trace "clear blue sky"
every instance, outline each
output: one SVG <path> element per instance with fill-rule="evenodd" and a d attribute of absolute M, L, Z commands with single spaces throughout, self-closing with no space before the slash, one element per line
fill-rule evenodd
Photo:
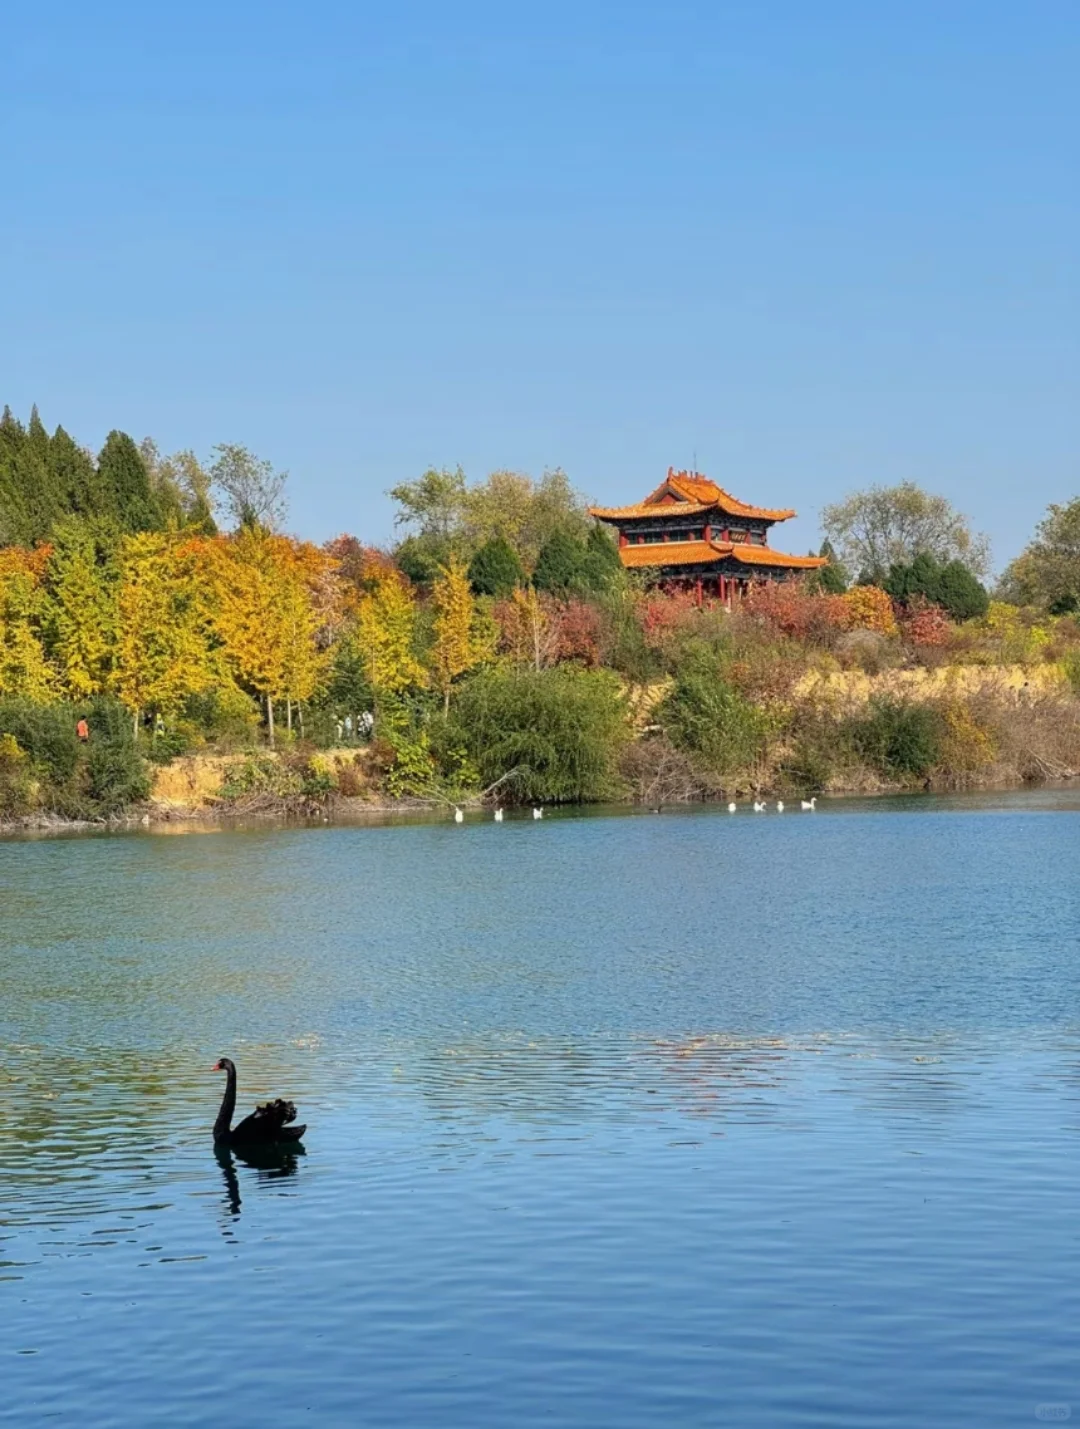
<path fill-rule="evenodd" d="M 462 464 L 470 475 L 562 465 L 580 488 L 606 502 L 639 500 L 671 465 L 696 465 L 746 499 L 800 509 L 782 544 L 799 550 L 816 541 L 818 508 L 861 485 L 911 478 L 949 496 L 991 535 L 999 566 L 1024 543 L 1047 503 L 1080 494 L 1080 6 L 1077 0 L 705 0 L 701 3 L 338 3 L 48 3 L 7 7 L 0 112 L 0 399 L 96 446 L 114 425 L 172 448 L 238 440 L 291 471 L 291 526 L 317 540 L 343 529 L 379 542 L 392 534 L 387 488 L 432 466 Z"/>

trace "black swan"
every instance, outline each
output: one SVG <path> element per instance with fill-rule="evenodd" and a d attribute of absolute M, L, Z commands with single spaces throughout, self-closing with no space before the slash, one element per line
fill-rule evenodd
<path fill-rule="evenodd" d="M 292 1101 L 276 1099 L 259 1106 L 235 1127 L 230 1126 L 235 1108 L 237 1084 L 235 1064 L 224 1056 L 213 1066 L 212 1071 L 225 1071 L 227 1075 L 226 1089 L 213 1130 L 215 1145 L 232 1147 L 241 1152 L 278 1143 L 294 1143 L 299 1141 L 306 1129 L 305 1125 L 295 1126 L 296 1108 Z"/>

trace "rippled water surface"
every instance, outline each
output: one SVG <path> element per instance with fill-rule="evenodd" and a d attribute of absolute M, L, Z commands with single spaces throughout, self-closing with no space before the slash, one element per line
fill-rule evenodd
<path fill-rule="evenodd" d="M 1017 1425 L 1080 1412 L 1080 797 L 1047 793 L 980 800 L 837 803 L 809 813 L 614 815 L 382 827 L 0 842 L 0 1420 L 25 1425 L 629 1426 Z M 239 1063 L 241 1111 L 266 1093 L 294 1096 L 310 1129 L 296 1159 L 263 1168 L 213 1154 L 209 1133 L 223 1087 L 209 1066 L 224 1052 Z"/>

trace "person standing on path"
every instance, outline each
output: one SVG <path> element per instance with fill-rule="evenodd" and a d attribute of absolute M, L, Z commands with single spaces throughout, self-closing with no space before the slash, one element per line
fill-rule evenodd
<path fill-rule="evenodd" d="M 85 715 L 78 720 L 76 727 L 77 736 L 80 742 L 85 743 L 89 741 L 89 727 Z"/>

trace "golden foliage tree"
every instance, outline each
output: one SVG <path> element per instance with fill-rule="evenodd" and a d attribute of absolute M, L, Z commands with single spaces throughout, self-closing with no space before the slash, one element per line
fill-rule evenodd
<path fill-rule="evenodd" d="M 19 694 L 40 702 L 55 698 L 58 692 L 56 676 L 47 659 L 41 637 L 42 625 L 46 610 L 46 598 L 42 580 L 49 553 L 47 546 L 29 550 L 14 547 L 0 550 L 0 694 Z"/>
<path fill-rule="evenodd" d="M 213 677 L 206 585 L 199 569 L 198 554 L 203 543 L 157 532 L 132 534 L 121 541 L 118 558 L 117 635 L 112 683 L 119 698 L 132 713 L 136 728 L 142 710 L 173 715 L 190 695 L 208 687 Z"/>
<path fill-rule="evenodd" d="M 389 569 L 372 580 L 370 590 L 359 599 L 356 623 L 356 635 L 376 701 L 376 719 L 380 714 L 380 705 L 412 688 L 426 685 L 426 672 L 414 653 L 417 611 L 412 590 L 398 572 Z"/>
<path fill-rule="evenodd" d="M 333 561 L 316 547 L 270 533 L 256 526 L 246 526 L 232 538 L 214 543 L 215 598 L 214 625 L 225 661 L 236 678 L 265 701 L 270 741 L 274 740 L 274 702 L 307 701 L 317 689 L 326 667 L 326 653 L 319 647 L 319 631 L 326 617 L 326 576 Z"/>
<path fill-rule="evenodd" d="M 431 663 L 436 685 L 444 697 L 444 712 L 448 711 L 452 686 L 455 679 L 480 663 L 492 653 L 492 643 L 478 623 L 476 602 L 473 596 L 466 567 L 453 557 L 434 584 L 432 593 L 435 610 L 434 630 L 435 640 L 431 655 Z"/>
<path fill-rule="evenodd" d="M 90 529 L 78 519 L 62 523 L 57 532 L 57 540 L 48 564 L 47 577 L 49 592 L 49 642 L 65 692 L 76 701 L 98 693 L 107 687 L 117 632 L 117 573 L 115 562 L 102 552 Z"/>

